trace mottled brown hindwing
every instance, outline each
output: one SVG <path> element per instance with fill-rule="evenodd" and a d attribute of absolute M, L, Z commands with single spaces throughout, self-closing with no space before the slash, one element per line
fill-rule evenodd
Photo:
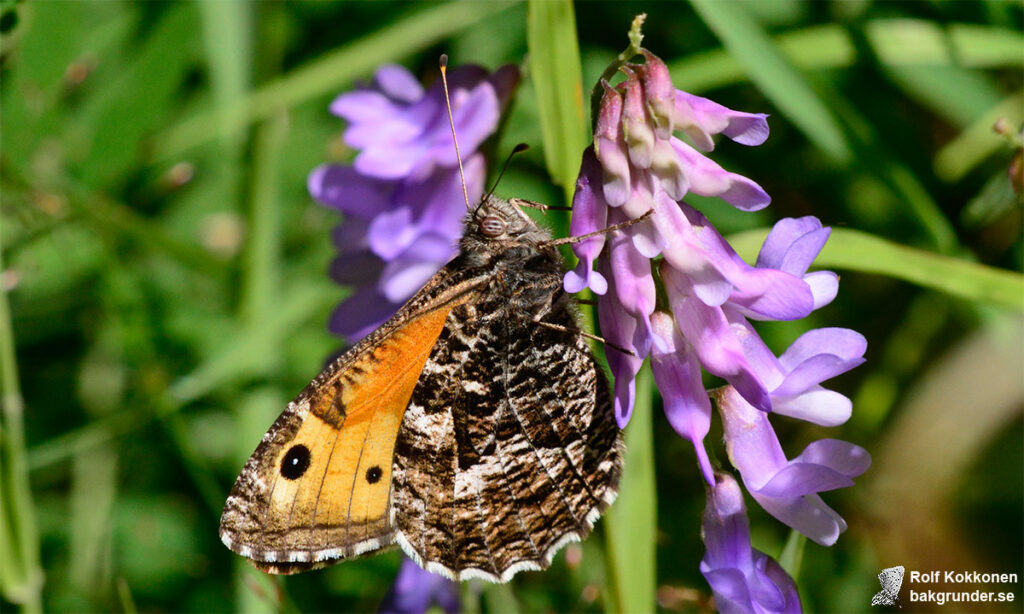
<path fill-rule="evenodd" d="M 622 445 L 609 400 L 607 383 L 581 335 L 545 327 L 514 311 L 516 306 L 496 300 L 454 308 L 425 366 L 403 420 L 395 450 L 393 505 L 398 544 L 425 568 L 455 579 L 476 577 L 505 582 L 519 570 L 547 568 L 554 553 L 565 543 L 584 539 L 603 510 L 614 500 L 621 468 Z M 563 301 L 545 316 L 544 320 L 576 330 L 576 318 Z"/>

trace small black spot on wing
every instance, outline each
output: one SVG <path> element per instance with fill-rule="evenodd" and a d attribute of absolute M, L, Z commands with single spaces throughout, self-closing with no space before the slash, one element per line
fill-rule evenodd
<path fill-rule="evenodd" d="M 378 466 L 374 465 L 367 470 L 365 475 L 366 481 L 370 484 L 374 484 L 378 482 L 381 478 L 383 474 L 382 469 Z"/>

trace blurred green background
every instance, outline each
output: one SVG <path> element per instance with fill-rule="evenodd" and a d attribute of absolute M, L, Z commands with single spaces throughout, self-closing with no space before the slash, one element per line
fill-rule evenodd
<path fill-rule="evenodd" d="M 831 383 L 854 400 L 854 417 L 840 429 L 776 420 L 789 456 L 817 437 L 845 438 L 869 449 L 875 462 L 854 488 L 825 494 L 851 526 L 832 549 L 789 539 L 783 562 L 796 574 L 807 611 L 867 611 L 881 567 L 1022 572 L 1022 422 L 1022 205 L 1006 174 L 1020 143 L 992 130 L 997 119 L 1018 136 L 1024 114 L 1021 2 L 655 2 L 552 3 L 0 2 L 0 246 L 0 383 L 3 392 L 1 609 L 61 611 L 373 611 L 392 580 L 400 558 L 396 551 L 281 581 L 262 576 L 222 546 L 216 534 L 221 505 L 241 465 L 284 405 L 342 344 L 324 329 L 328 313 L 346 292 L 327 279 L 335 214 L 314 204 L 305 190 L 307 172 L 324 161 L 350 159 L 326 104 L 382 63 L 398 61 L 430 81 L 443 51 L 457 64 L 522 64 L 525 76 L 495 151 L 503 155 L 518 141 L 533 145 L 511 168 L 498 192 L 558 204 L 566 195 L 556 182 L 576 172 L 545 156 L 562 138 L 582 141 L 580 125 L 551 125 L 545 101 L 571 95 L 581 78 L 586 90 L 621 49 L 634 14 L 648 12 L 645 45 L 669 64 L 676 86 L 740 110 L 771 113 L 772 136 L 758 149 L 722 143 L 714 159 L 764 185 L 774 204 L 757 214 L 739 213 L 718 201 L 700 201 L 705 212 L 748 256 L 775 218 L 813 214 L 838 230 L 817 263 L 843 275 L 839 298 L 804 322 L 763 325 L 762 335 L 777 352 L 811 326 L 845 326 L 869 337 L 868 363 Z M 627 433 L 631 445 L 622 497 L 596 535 L 557 558 L 550 572 L 521 574 L 507 587 L 467 585 L 466 604 L 481 611 L 707 611 L 710 593 L 698 570 L 703 491 L 690 446 L 671 431 L 647 383 Z M 789 533 L 748 499 L 756 548 L 779 557 Z M 707 441 L 723 459 L 719 430 Z"/>

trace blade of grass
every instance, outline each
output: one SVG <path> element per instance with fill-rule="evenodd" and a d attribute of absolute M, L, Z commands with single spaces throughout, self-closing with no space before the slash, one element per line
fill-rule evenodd
<path fill-rule="evenodd" d="M 614 596 L 615 611 L 622 613 L 653 612 L 656 607 L 656 558 L 655 547 L 657 528 L 657 503 L 654 466 L 653 435 L 653 381 L 649 370 L 645 368 L 638 374 L 636 384 L 636 406 L 629 425 L 625 431 L 626 454 L 619 495 L 616 502 L 606 514 L 604 524 L 608 553 L 608 564 Z"/>
<path fill-rule="evenodd" d="M 41 612 L 44 573 L 40 563 L 39 538 L 29 476 L 23 424 L 24 403 L 20 387 L 12 322 L 7 290 L 0 286 L 0 407 L 2 420 L 0 432 L 0 458 L 3 462 L 0 471 L 4 481 L 0 488 L 0 525 L 3 539 L 0 545 L 0 577 L 4 598 L 10 602 L 20 604 L 24 612 Z M 4 270 L 2 252 L 0 250 L 0 271 Z"/>
<path fill-rule="evenodd" d="M 922 184 L 907 167 L 889 154 L 871 123 L 858 112 L 846 98 L 823 83 L 812 84 L 791 66 L 762 28 L 749 17 L 741 4 L 706 0 L 690 0 L 694 7 L 727 48 L 747 70 L 751 79 L 794 125 L 806 134 L 809 140 L 841 165 L 850 166 L 855 160 L 862 165 L 892 193 L 895 202 L 904 204 L 913 214 L 935 248 L 942 253 L 953 253 L 957 246 L 956 234 L 948 220 Z"/>
<path fill-rule="evenodd" d="M 93 192 L 83 186 L 73 185 L 69 190 L 69 203 L 75 212 L 108 233 L 111 240 L 122 240 L 127 235 L 136 243 L 163 252 L 184 266 L 207 275 L 224 275 L 227 271 L 227 262 L 216 257 L 200 246 L 182 241 L 167 234 L 159 223 L 142 217 L 129 207 L 98 192 Z"/>
<path fill-rule="evenodd" d="M 111 520 L 118 493 L 118 452 L 115 446 L 109 445 L 92 449 L 75 456 L 72 463 L 71 490 L 69 497 L 69 582 L 76 592 L 94 606 L 100 603 L 110 588 L 110 556 Z"/>
<path fill-rule="evenodd" d="M 138 610 L 133 599 L 129 585 L 124 577 L 118 577 L 116 583 L 118 596 L 122 611 L 126 614 L 136 614 Z"/>
<path fill-rule="evenodd" d="M 815 262 L 816 268 L 831 268 L 884 275 L 943 292 L 968 300 L 1024 311 L 1024 275 L 1017 273 L 894 243 L 857 230 L 833 228 L 830 239 Z M 751 262 L 767 234 L 766 230 L 761 229 L 730 236 L 729 241 L 741 256 Z"/>
<path fill-rule="evenodd" d="M 249 67 L 251 59 L 252 4 L 239 2 L 203 2 L 198 4 L 201 20 L 205 57 L 209 72 L 219 136 L 223 143 L 235 140 L 240 134 L 227 129 L 231 104 L 245 95 L 249 86 Z"/>
<path fill-rule="evenodd" d="M 512 3 L 504 1 L 480 2 L 464 1 L 433 5 L 363 38 L 349 43 L 329 54 L 257 89 L 243 99 L 235 101 L 224 116 L 229 119 L 221 124 L 221 111 L 211 110 L 191 117 L 156 137 L 155 155 L 162 158 L 175 157 L 192 147 L 202 144 L 221 134 L 232 134 L 261 119 L 265 119 L 279 109 L 291 107 L 314 98 L 340 90 L 354 79 L 369 72 L 378 65 L 396 60 L 434 44 L 487 16 L 510 7 Z"/>
<path fill-rule="evenodd" d="M 920 49 L 916 55 L 921 64 L 929 66 L 963 66 L 975 69 L 1017 67 L 1024 65 L 1024 56 L 1018 51 L 1024 43 L 1024 35 L 1004 28 L 971 24 L 952 24 L 947 26 L 948 38 L 944 41 L 950 50 L 927 45 L 935 53 L 931 56 Z M 777 35 L 772 38 L 775 45 L 794 66 L 803 70 L 850 67 L 857 59 L 857 50 L 845 26 L 838 24 L 826 24 L 816 26 L 804 27 Z M 702 92 L 744 81 L 748 78 L 742 65 L 723 48 L 697 53 L 669 63 L 669 69 L 677 86 L 691 92 Z M 888 50 L 895 47 L 893 29 L 915 20 L 902 19 L 869 21 L 865 27 L 871 32 L 880 62 L 900 62 L 899 54 L 879 53 L 880 48 Z"/>
<path fill-rule="evenodd" d="M 284 115 L 279 115 L 260 125 L 255 138 L 249 195 L 248 228 L 242 263 L 241 300 L 239 316 L 246 325 L 254 326 L 265 320 L 279 290 L 281 249 L 280 240 L 281 235 L 279 206 L 280 190 L 279 175 L 281 147 L 287 135 L 287 123 Z"/>
<path fill-rule="evenodd" d="M 792 66 L 764 32 L 749 16 L 741 4 L 708 0 L 690 0 L 692 6 L 725 46 L 747 70 L 748 78 L 778 106 L 779 110 L 817 146 L 838 162 L 845 165 L 853 158 L 852 148 L 835 117 L 806 81 Z"/>
<path fill-rule="evenodd" d="M 998 150 L 1008 147 L 1006 140 L 994 134 L 992 128 L 998 118 L 1005 118 L 1010 126 L 1019 126 L 1024 120 L 1024 94 L 1019 93 L 1007 98 L 986 112 L 936 153 L 933 165 L 937 176 L 946 182 L 953 183 L 961 179 Z"/>
<path fill-rule="evenodd" d="M 807 538 L 795 530 L 791 530 L 783 549 L 778 559 L 779 563 L 783 568 L 795 581 L 799 576 L 800 570 Z"/>
<path fill-rule="evenodd" d="M 239 343 L 225 347 L 221 353 L 212 356 L 188 374 L 175 381 L 166 391 L 166 402 L 159 399 L 153 404 L 158 412 L 124 411 L 104 418 L 35 446 L 28 452 L 28 469 L 35 470 L 61 461 L 72 455 L 108 441 L 148 423 L 151 419 L 172 413 L 230 381 L 252 374 L 255 368 L 253 358 L 265 352 L 267 346 L 277 343 L 314 314 L 323 312 L 337 301 L 337 291 L 326 284 L 286 290 L 283 294 L 281 309 L 255 328 L 241 330 L 237 336 Z"/>
<path fill-rule="evenodd" d="M 548 171 L 555 183 L 564 189 L 567 202 L 571 202 L 581 157 L 587 142 L 587 135 L 581 65 L 573 4 L 568 0 L 531 0 L 528 5 L 527 22 L 527 36 L 529 51 L 530 77 L 534 83 L 541 129 L 543 135 L 545 160 Z"/>

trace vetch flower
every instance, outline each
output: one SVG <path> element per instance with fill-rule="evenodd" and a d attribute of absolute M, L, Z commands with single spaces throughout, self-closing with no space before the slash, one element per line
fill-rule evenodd
<path fill-rule="evenodd" d="M 332 279 L 356 289 L 332 314 L 328 329 L 353 343 L 379 326 L 455 254 L 466 210 L 441 82 L 425 91 L 408 71 L 398 66 L 384 66 L 376 72 L 372 84 L 341 95 L 331 104 L 331 111 L 349 122 L 343 137 L 347 145 L 361 150 L 352 165 L 324 164 L 313 170 L 308 177 L 308 191 L 319 202 L 342 213 L 346 217 L 331 235 L 340 252 L 329 267 Z M 502 110 L 519 78 L 515 67 L 505 67 L 491 74 L 478 67 L 463 67 L 448 72 L 454 125 L 460 138 L 467 191 L 472 202 L 480 199 L 486 172 L 484 157 L 475 150 L 497 127 Z M 458 590 L 452 581 L 425 571 L 405 558 L 395 583 L 380 607 L 382 612 L 422 613 L 435 604 L 451 614 L 459 610 Z"/>
<path fill-rule="evenodd" d="M 603 199 L 603 193 L 595 188 L 601 181 L 601 172 L 593 148 L 589 147 L 584 153 L 573 199 L 570 236 L 583 236 L 607 228 L 607 206 Z M 572 250 L 579 260 L 579 266 L 565 274 L 564 285 L 567 292 L 575 293 L 589 287 L 595 294 L 602 295 L 607 292 L 608 284 L 604 276 L 593 270 L 595 260 L 605 244 L 605 235 L 601 233 L 574 244 Z"/>
<path fill-rule="evenodd" d="M 796 586 L 793 580 L 776 561 L 751 546 L 749 524 L 741 490 L 733 478 L 726 473 L 719 472 L 707 490 L 707 502 L 703 517 L 703 537 L 706 547 L 706 552 L 700 564 L 700 570 L 712 588 L 715 598 L 715 607 L 722 613 L 796 613 L 802 611 Z"/>
<path fill-rule="evenodd" d="M 732 387 L 726 387 L 717 396 L 730 461 L 739 471 L 748 490 L 761 507 L 781 521 L 821 545 L 833 545 L 847 525 L 840 516 L 826 504 L 817 493 L 853 485 L 853 478 L 867 471 L 871 458 L 864 449 L 853 444 L 832 439 L 814 441 L 796 458 L 787 460 L 766 413 L 751 406 Z"/>
<path fill-rule="evenodd" d="M 343 137 L 347 144 L 361 150 L 352 165 L 324 164 L 310 172 L 307 189 L 317 201 L 346 215 L 333 236 L 340 253 L 331 265 L 332 278 L 342 284 L 355 286 L 355 290 L 332 314 L 328 329 L 354 342 L 380 325 L 456 253 L 456 243 L 461 233 L 465 204 L 440 81 L 425 91 L 407 70 L 399 66 L 384 66 L 377 71 L 371 84 L 334 99 L 330 111 L 349 121 Z M 472 201 L 482 196 L 486 162 L 476 149 L 497 127 L 502 109 L 519 79 L 516 68 L 509 66 L 490 74 L 478 67 L 466 66 L 449 72 L 453 118 L 463 152 L 467 191 Z"/>
<path fill-rule="evenodd" d="M 395 581 L 377 610 L 382 614 L 424 614 L 435 604 L 448 614 L 457 614 L 460 610 L 460 603 L 457 585 L 452 581 L 423 569 L 410 559 L 403 556 L 401 567 Z"/>
<path fill-rule="evenodd" d="M 354 161 L 354 169 L 364 176 L 386 179 L 424 179 L 438 167 L 448 169 L 457 166 L 441 82 L 437 81 L 426 92 L 411 74 L 401 66 L 390 65 L 379 68 L 370 86 L 338 96 L 330 106 L 331 112 L 349 122 L 343 138 L 348 145 L 361 151 Z M 508 65 L 491 74 L 479 67 L 467 66 L 451 71 L 449 79 L 453 118 L 463 153 L 476 151 L 497 125 L 503 105 L 518 82 L 518 71 Z"/>
<path fill-rule="evenodd" d="M 703 442 L 710 428 L 711 418 L 711 402 L 702 385 L 700 365 L 696 354 L 683 337 L 669 313 L 657 312 L 651 316 L 654 334 L 663 341 L 652 348 L 651 368 L 657 386 L 663 398 L 666 417 L 678 434 L 693 443 L 701 471 L 708 483 L 714 483 L 713 470 Z"/>
<path fill-rule="evenodd" d="M 564 277 L 564 288 L 573 293 L 589 287 L 596 295 L 601 333 L 608 342 L 606 354 L 614 379 L 613 407 L 620 428 L 628 424 L 636 394 L 635 377 L 648 354 L 667 419 L 677 433 L 690 441 L 709 494 L 703 529 L 708 551 L 700 567 L 715 593 L 717 607 L 724 612 L 799 612 L 800 606 L 794 582 L 769 556 L 752 549 L 743 498 L 736 480 L 714 465 L 704 445 L 712 420 L 711 401 L 702 381 L 702 369 L 729 384 L 715 392 L 729 459 L 755 500 L 775 517 L 823 545 L 831 545 L 846 527 L 841 517 L 822 501 L 818 493 L 850 485 L 871 463 L 866 451 L 856 445 L 831 439 L 813 442 L 796 459 L 787 459 L 769 420 L 773 412 L 827 426 L 839 425 L 850 417 L 850 399 L 820 386 L 822 382 L 862 363 L 866 345 L 859 333 L 837 327 L 808 331 L 778 358 L 761 339 L 751 321 L 798 320 L 833 301 L 838 290 L 838 276 L 828 271 L 808 271 L 831 232 L 814 217 L 781 219 L 769 233 L 754 264 L 745 263 L 703 214 L 682 200 L 688 194 L 717 197 L 741 211 L 757 211 L 771 203 L 768 194 L 754 181 L 725 169 L 704 154 L 714 150 L 714 135 L 721 134 L 742 145 L 760 145 L 768 137 L 767 115 L 732 110 L 710 100 L 674 89 L 664 62 L 640 46 L 638 29 L 626 54 L 643 55 L 644 62 L 615 64 L 626 77 L 616 85 L 603 78 L 595 90 L 594 146 L 585 152 L 575 192 L 571 233 L 577 236 L 631 221 L 640 221 L 606 235 L 589 238 L 573 246 L 580 263 Z"/>

